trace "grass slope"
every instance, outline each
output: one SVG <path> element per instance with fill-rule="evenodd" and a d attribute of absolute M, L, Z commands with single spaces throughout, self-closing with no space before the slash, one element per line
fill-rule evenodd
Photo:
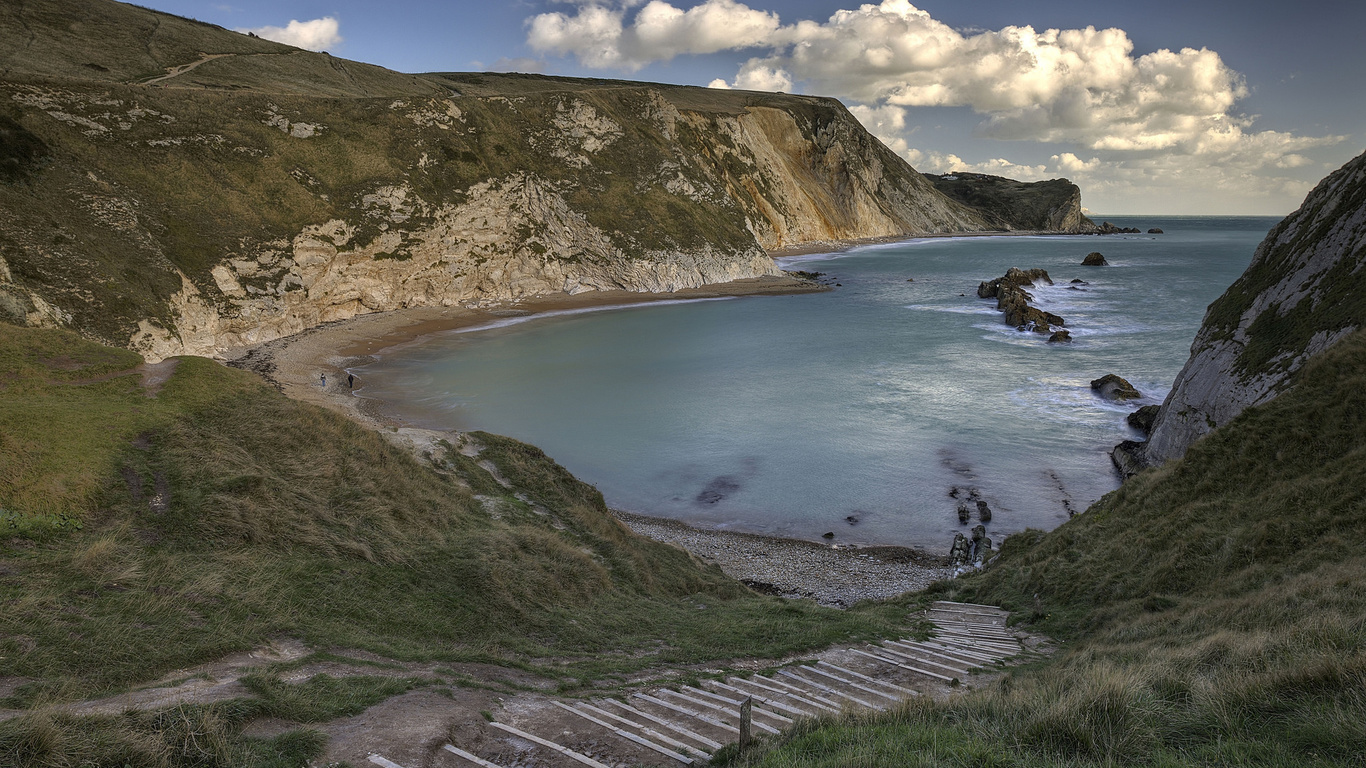
<path fill-rule="evenodd" d="M 108 693 L 286 635 L 318 647 L 362 649 L 400 660 L 477 661 L 524 668 L 558 680 L 563 690 L 612 685 L 623 675 L 653 666 L 785 654 L 904 626 L 905 607 L 884 604 L 846 612 L 756 595 L 680 550 L 634 536 L 608 514 L 601 496 L 530 445 L 479 432 L 480 462 L 491 461 L 510 488 L 461 453 L 423 462 L 334 413 L 288 400 L 253 376 L 201 358 L 184 358 L 154 397 L 142 386 L 135 355 L 85 342 L 71 333 L 0 325 L 0 668 L 0 677 L 28 680 L 1 706 L 28 708 L 32 714 L 0 723 L 0 764 L 191 764 L 171 754 L 185 721 L 222 743 L 220 764 L 253 763 L 240 756 L 273 746 L 245 742 L 236 735 L 244 721 L 284 701 L 296 712 L 329 712 L 329 701 L 353 701 L 366 680 L 283 693 L 279 683 L 261 682 L 261 699 L 162 715 L 74 720 L 47 705 Z"/>
<path fill-rule="evenodd" d="M 1220 765 L 1239 766 L 1362 765 L 1366 757 L 1366 335 L 1359 331 L 1304 368 L 1291 389 L 1266 405 L 1253 408 L 1191 447 L 1185 458 L 1139 475 L 1049 535 L 1033 531 L 1009 538 L 995 566 L 975 577 L 931 588 L 947 598 L 1004 605 L 1040 630 L 1071 641 L 1059 657 L 1009 674 L 991 689 L 944 703 L 923 702 L 886 717 L 810 725 L 764 753 L 732 758 L 732 764 L 772 766 L 919 765 L 979 766 Z"/>

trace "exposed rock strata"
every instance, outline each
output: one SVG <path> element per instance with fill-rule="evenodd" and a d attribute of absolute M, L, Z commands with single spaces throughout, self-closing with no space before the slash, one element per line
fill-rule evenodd
<path fill-rule="evenodd" d="M 1294 375 L 1307 361 L 1366 323 L 1366 293 L 1362 269 L 1366 261 L 1366 156 L 1362 154 L 1323 180 L 1308 196 L 1301 207 L 1274 227 L 1257 249 L 1248 269 L 1222 296 L 1210 305 L 1186 363 L 1157 415 L 1147 443 L 1125 443 L 1111 454 L 1124 474 L 1182 456 L 1192 443 L 1253 405 L 1271 400 L 1293 380 Z"/>
<path fill-rule="evenodd" d="M 1063 317 L 1045 311 L 1030 304 L 1034 297 L 1023 289 L 1041 280 L 1051 286 L 1053 282 L 1044 269 L 1021 270 L 1012 266 L 1003 277 L 980 283 L 977 294 L 980 298 L 997 298 L 997 309 L 1002 312 L 1004 322 L 1023 331 L 1027 330 L 1042 334 L 1050 334 L 1050 341 L 1070 341 L 1070 334 L 1059 338 L 1052 327 L 1065 325 Z"/>

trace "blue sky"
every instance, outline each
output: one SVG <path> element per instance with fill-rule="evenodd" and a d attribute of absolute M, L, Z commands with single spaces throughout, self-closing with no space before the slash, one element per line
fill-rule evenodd
<path fill-rule="evenodd" d="M 975 170 L 1029 180 L 1067 176 L 1082 186 L 1084 205 L 1098 214 L 1148 213 L 1285 214 L 1294 208 L 1317 180 L 1366 148 L 1366 47 L 1359 43 L 1366 24 L 1366 3 L 1314 0 L 1296 3 L 1156 1 L 1138 3 L 996 0 L 888 0 L 866 5 L 828 0 L 603 0 L 517 0 L 501 3 L 343 0 L 142 0 L 142 5 L 288 41 L 406 72 L 500 69 L 700 85 L 758 88 L 838 97 L 877 135 L 921 171 Z"/>

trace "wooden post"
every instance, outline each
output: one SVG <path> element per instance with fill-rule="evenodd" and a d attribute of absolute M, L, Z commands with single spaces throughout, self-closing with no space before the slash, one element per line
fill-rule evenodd
<path fill-rule="evenodd" d="M 741 703 L 739 709 L 739 746 L 742 751 L 748 748 L 751 740 L 751 723 L 752 697 L 746 697 Z"/>

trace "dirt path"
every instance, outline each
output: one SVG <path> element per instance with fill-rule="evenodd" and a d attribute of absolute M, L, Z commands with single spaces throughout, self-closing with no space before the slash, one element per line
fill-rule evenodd
<path fill-rule="evenodd" d="M 943 698 L 983 686 L 1009 666 L 1051 652 L 1048 640 L 1008 629 L 1006 612 L 996 607 L 936 602 L 923 615 L 934 628 L 928 641 L 912 637 L 831 649 L 784 660 L 731 660 L 718 665 L 661 668 L 636 683 L 575 697 L 555 694 L 558 681 L 515 669 L 479 664 L 406 663 L 355 650 L 331 649 L 319 657 L 299 642 L 280 638 L 266 647 L 174 673 L 128 693 L 55 707 L 74 714 L 115 714 L 128 710 L 156 710 L 187 702 L 208 703 L 253 695 L 240 679 L 251 673 L 273 674 L 284 683 L 301 683 L 323 674 L 336 678 L 361 675 L 421 679 L 419 687 L 375 705 L 355 716 L 308 724 L 261 717 L 246 725 L 243 734 L 261 739 L 304 727 L 320 730 L 329 740 L 319 764 L 413 768 L 453 768 L 476 765 L 504 768 L 579 768 L 586 763 L 611 767 L 703 765 L 711 753 L 739 738 L 741 702 L 750 699 L 754 734 L 779 734 L 803 718 L 853 711 L 886 711 L 913 697 Z M 0 720 L 25 713 L 0 711 Z"/>
<path fill-rule="evenodd" d="M 201 59 L 191 63 L 168 68 L 166 75 L 161 76 L 148 80 L 142 82 L 143 85 L 153 85 L 177 77 L 186 73 L 211 60 L 237 55 L 232 53 L 206 54 L 201 53 Z"/>

